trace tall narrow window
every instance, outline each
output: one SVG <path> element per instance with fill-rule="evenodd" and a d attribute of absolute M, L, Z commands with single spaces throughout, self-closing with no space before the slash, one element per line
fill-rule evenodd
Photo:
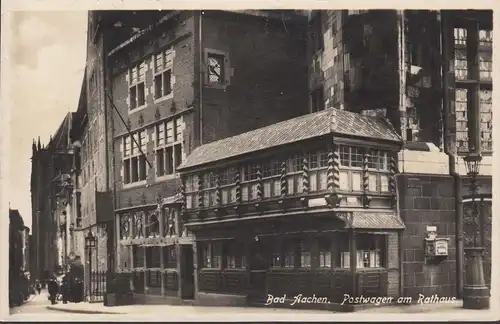
<path fill-rule="evenodd" d="M 144 61 L 129 69 L 128 73 L 129 77 L 129 106 L 130 110 L 136 109 L 136 108 L 144 106 L 146 104 L 145 91 L 145 78 L 146 62 Z"/>
<path fill-rule="evenodd" d="M 155 91 L 154 95 L 156 100 L 169 96 L 172 92 L 172 79 L 173 53 L 171 49 L 167 49 L 155 55 L 154 60 L 154 77 Z"/>
<path fill-rule="evenodd" d="M 492 59 L 493 37 L 491 20 L 471 20 L 457 21 L 454 30 L 454 58 L 456 91 L 455 100 L 456 132 L 456 144 L 458 153 L 465 153 L 471 150 L 481 149 L 482 152 L 492 153 L 492 111 L 491 100 L 493 64 Z M 474 147 L 469 146 L 474 143 Z"/>
<path fill-rule="evenodd" d="M 176 168 L 182 163 L 183 157 L 183 135 L 184 123 L 182 117 L 180 117 L 174 120 L 169 120 L 156 125 L 156 141 L 155 145 L 156 167 L 156 172 L 157 176 L 162 176 L 176 173 Z"/>

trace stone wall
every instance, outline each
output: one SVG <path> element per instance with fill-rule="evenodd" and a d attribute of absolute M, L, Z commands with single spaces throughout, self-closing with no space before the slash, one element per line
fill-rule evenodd
<path fill-rule="evenodd" d="M 415 174 L 398 174 L 397 180 L 400 214 L 406 226 L 403 236 L 402 244 L 403 254 L 403 292 L 404 296 L 418 297 L 418 293 L 428 296 L 437 293 L 440 297 L 449 296 L 456 296 L 456 258 L 455 227 L 455 199 L 453 195 L 453 179 L 449 176 L 438 176 Z M 439 262 L 430 262 L 425 258 L 424 247 L 424 240 L 426 236 L 426 226 L 437 226 L 437 236 L 449 238 L 449 256 Z"/>

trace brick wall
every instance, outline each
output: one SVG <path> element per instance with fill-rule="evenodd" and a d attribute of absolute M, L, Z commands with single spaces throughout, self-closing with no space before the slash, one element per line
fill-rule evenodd
<path fill-rule="evenodd" d="M 183 151 L 188 155 L 193 145 L 192 113 L 186 110 L 193 108 L 194 93 L 193 89 L 194 71 L 194 18 L 187 12 L 185 12 L 162 28 L 166 33 L 153 33 L 145 37 L 145 41 L 140 41 L 115 54 L 110 61 L 112 96 L 114 104 L 130 128 L 132 132 L 145 129 L 150 140 L 144 153 L 151 164 L 155 166 L 154 143 L 155 137 L 154 128 L 155 124 L 173 117 L 182 115 L 185 126 L 183 134 Z M 114 150 L 113 172 L 114 185 L 116 189 L 116 209 L 125 207 L 156 203 L 158 197 L 166 197 L 174 194 L 179 184 L 175 177 L 157 182 L 154 168 L 147 170 L 147 185 L 127 189 L 123 189 L 123 140 L 120 136 L 128 133 L 125 125 L 111 106 L 112 133 Z M 155 103 L 153 81 L 154 77 L 153 68 L 153 54 L 172 46 L 173 51 L 172 86 L 173 97 Z M 146 108 L 130 111 L 128 93 L 129 89 L 128 68 L 146 58 L 145 84 Z"/>
<path fill-rule="evenodd" d="M 344 85 L 343 64 L 342 21 L 342 10 L 326 10 L 321 12 L 321 36 L 323 39 L 324 48 L 319 55 L 313 53 L 311 41 L 312 37 L 309 37 L 308 49 L 309 67 L 309 79 L 321 72 L 323 73 L 323 97 L 325 108 L 335 107 L 336 108 L 343 108 L 344 97 L 343 95 Z M 315 90 L 312 82 L 310 80 L 309 87 L 310 91 Z M 309 35 L 316 31 L 309 28 Z M 320 60 L 317 65 L 315 60 Z M 318 66 L 321 71 L 316 71 Z"/>
<path fill-rule="evenodd" d="M 453 189 L 453 179 L 449 176 L 436 176 L 412 174 L 400 174 L 396 176 L 399 195 L 399 202 L 400 214 L 406 226 L 403 236 L 402 247 L 404 251 L 403 264 L 403 292 L 404 296 L 418 297 L 419 293 L 429 296 L 436 293 L 440 296 L 456 296 L 456 270 L 455 217 Z M 438 263 L 432 263 L 426 262 L 424 254 L 424 239 L 426 235 L 426 226 L 437 226 L 437 233 L 439 237 L 449 238 L 449 256 L 445 259 Z"/>
<path fill-rule="evenodd" d="M 279 20 L 239 15 L 234 13 L 205 12 L 202 21 L 202 48 L 221 51 L 227 56 L 232 74 L 229 84 L 226 89 L 221 89 L 204 87 L 202 95 L 203 101 L 202 114 L 203 144 L 245 132 L 308 113 L 308 101 L 305 28 L 299 28 L 291 23 L 284 23 Z"/>

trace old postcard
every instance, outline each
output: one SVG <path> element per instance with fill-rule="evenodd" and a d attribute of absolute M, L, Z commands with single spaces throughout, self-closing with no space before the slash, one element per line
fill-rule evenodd
<path fill-rule="evenodd" d="M 10 218 L 4 218 L 9 259 L 5 258 L 5 319 L 67 320 L 248 321 L 311 321 L 416 319 L 425 320 L 494 319 L 498 303 L 498 239 L 495 245 L 494 197 L 495 170 L 493 112 L 494 47 L 493 0 L 473 10 L 468 3 L 433 8 L 426 2 L 384 3 L 249 3 L 225 6 L 221 3 L 134 2 L 134 8 L 114 1 L 82 5 L 72 2 L 10 1 L 2 11 L 2 158 L 2 204 L 8 205 Z"/>

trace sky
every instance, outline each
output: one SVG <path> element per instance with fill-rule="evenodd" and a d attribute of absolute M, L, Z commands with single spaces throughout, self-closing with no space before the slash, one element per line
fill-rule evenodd
<path fill-rule="evenodd" d="M 31 227 L 31 197 L 30 188 L 32 141 L 40 136 L 42 144 L 48 145 L 49 137 L 54 134 L 68 111 L 76 111 L 83 77 L 86 55 L 87 27 L 87 11 L 18 11 L 13 14 L 11 33 L 12 33 L 11 53 L 12 93 L 10 112 L 10 177 L 9 196 L 10 208 L 19 210 L 27 227 Z"/>

